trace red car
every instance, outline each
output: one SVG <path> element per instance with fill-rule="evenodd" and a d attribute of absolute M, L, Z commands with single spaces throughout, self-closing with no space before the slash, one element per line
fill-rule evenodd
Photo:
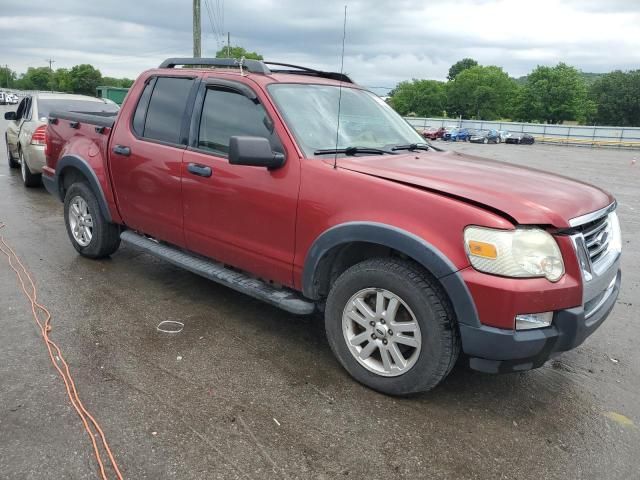
<path fill-rule="evenodd" d="M 184 268 L 296 314 L 323 312 L 328 341 L 341 365 L 358 381 L 383 393 L 400 394 L 429 390 L 445 378 L 462 353 L 472 368 L 487 372 L 519 371 L 539 367 L 550 358 L 583 342 L 609 316 L 619 291 L 621 239 L 614 197 L 598 188 L 543 172 L 454 153 L 441 153 L 424 144 L 420 135 L 386 104 L 342 74 L 251 60 L 239 67 L 233 60 L 184 58 L 167 60 L 159 68 L 143 73 L 131 88 L 117 117 L 61 112 L 50 113 L 43 180 L 48 190 L 64 202 L 64 221 L 71 243 L 80 254 L 94 259 L 114 254 L 122 241 Z M 218 68 L 172 68 L 181 64 Z"/>
<path fill-rule="evenodd" d="M 430 127 L 422 131 L 422 135 L 425 139 L 432 140 L 436 140 L 440 138 L 444 135 L 445 131 L 445 127 L 436 128 L 434 127 Z"/>

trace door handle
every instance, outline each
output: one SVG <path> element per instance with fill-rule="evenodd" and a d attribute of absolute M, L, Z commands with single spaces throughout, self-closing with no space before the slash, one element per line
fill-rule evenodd
<path fill-rule="evenodd" d="M 116 145 L 112 148 L 113 153 L 124 156 L 128 156 L 132 153 L 130 147 L 120 145 Z"/>
<path fill-rule="evenodd" d="M 209 167 L 202 165 L 193 163 L 189 163 L 187 167 L 187 170 L 192 174 L 204 177 L 211 177 L 212 173 L 212 169 Z"/>

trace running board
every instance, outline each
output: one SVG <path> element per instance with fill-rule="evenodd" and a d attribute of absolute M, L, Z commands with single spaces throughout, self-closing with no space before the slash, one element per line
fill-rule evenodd
<path fill-rule="evenodd" d="M 175 247 L 160 243 L 138 234 L 130 230 L 126 230 L 120 234 L 122 241 L 140 248 L 148 253 L 161 258 L 176 266 L 183 268 L 213 281 L 297 315 L 307 315 L 313 313 L 315 309 L 315 303 L 307 300 L 291 290 L 276 288 L 260 280 L 250 277 L 245 274 L 225 267 L 196 255 L 185 252 Z"/>

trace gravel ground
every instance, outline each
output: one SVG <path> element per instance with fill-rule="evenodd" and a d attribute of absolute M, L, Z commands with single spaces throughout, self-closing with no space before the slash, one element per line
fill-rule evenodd
<path fill-rule="evenodd" d="M 4 148 L 0 146 L 0 221 L 7 223 L 2 233 L 26 262 L 38 285 L 41 301 L 53 312 L 53 337 L 65 352 L 85 404 L 103 426 L 126 479 L 347 478 L 448 479 L 640 479 L 640 357 L 637 307 L 640 287 L 639 164 L 631 165 L 638 152 L 531 146 L 453 144 L 449 148 L 552 171 L 600 185 L 617 195 L 624 234 L 623 285 L 618 304 L 605 324 L 580 347 L 535 371 L 501 376 L 482 375 L 457 367 L 446 381 L 431 393 L 407 398 L 384 397 L 352 381 L 333 358 L 318 319 L 294 317 L 124 246 L 109 260 L 91 261 L 78 256 L 67 238 L 62 219 L 62 205 L 41 189 L 25 190 L 18 172 L 8 168 Z M 88 439 L 47 356 L 25 301 L 5 260 L 0 258 L 0 474 L 3 479 L 97 478 L 97 470 Z M 162 319 L 184 321 L 185 329 L 177 335 L 160 334 L 155 328 Z"/>

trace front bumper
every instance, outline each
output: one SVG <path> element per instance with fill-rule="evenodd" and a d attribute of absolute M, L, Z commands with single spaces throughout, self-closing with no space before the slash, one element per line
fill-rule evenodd
<path fill-rule="evenodd" d="M 621 271 L 617 270 L 612 282 L 595 305 L 586 312 L 584 306 L 555 311 L 552 326 L 541 329 L 519 331 L 502 329 L 482 325 L 478 327 L 460 324 L 460 331 L 464 351 L 469 359 L 469 365 L 472 369 L 489 373 L 501 373 L 528 370 L 542 366 L 546 361 L 560 353 L 577 347 L 601 325 L 614 307 L 619 293 L 621 281 Z"/>

